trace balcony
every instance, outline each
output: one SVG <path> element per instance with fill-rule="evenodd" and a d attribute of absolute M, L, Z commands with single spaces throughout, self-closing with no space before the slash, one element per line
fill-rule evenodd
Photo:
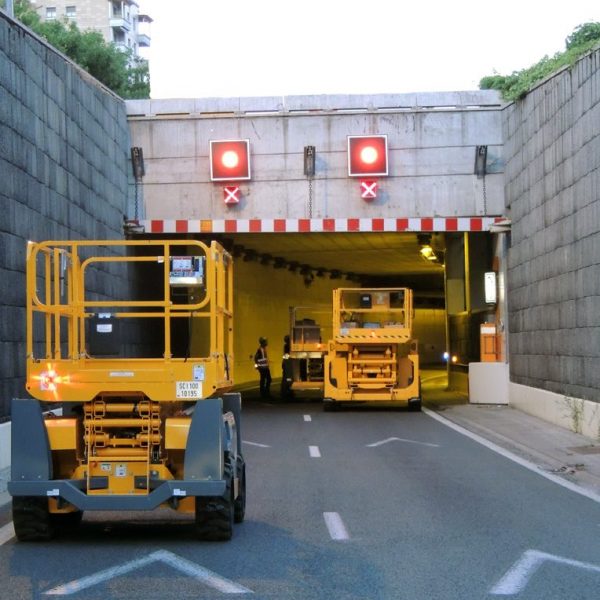
<path fill-rule="evenodd" d="M 137 39 L 138 45 L 141 47 L 149 47 L 151 43 L 151 37 L 145 34 L 138 34 Z"/>
<path fill-rule="evenodd" d="M 117 29 L 126 32 L 130 31 L 132 26 L 130 21 L 122 16 L 114 15 L 110 20 L 110 28 Z"/>

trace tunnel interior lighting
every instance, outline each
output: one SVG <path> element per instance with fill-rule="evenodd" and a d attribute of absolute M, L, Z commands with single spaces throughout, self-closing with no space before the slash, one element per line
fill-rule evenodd
<path fill-rule="evenodd" d="M 420 252 L 421 256 L 430 261 L 436 261 L 437 257 L 432 247 L 428 245 L 421 247 Z"/>
<path fill-rule="evenodd" d="M 420 255 L 422 258 L 429 262 L 437 262 L 439 259 L 437 252 L 434 249 L 431 243 L 432 241 L 432 236 L 429 234 L 420 234 L 417 236 L 417 240 L 420 247 L 419 249 Z"/>
<path fill-rule="evenodd" d="M 255 262 L 263 266 L 275 269 L 285 269 L 291 273 L 295 273 L 302 277 L 304 284 L 308 287 L 317 278 L 321 279 L 328 277 L 335 280 L 344 278 L 348 281 L 355 283 L 360 283 L 365 275 L 334 269 L 289 260 L 281 256 L 275 256 L 269 253 L 264 252 L 260 252 L 253 248 L 249 248 L 241 244 L 236 243 L 231 239 L 226 238 L 221 241 L 223 246 L 235 259 L 240 259 L 244 262 Z M 58 380 L 64 382 L 64 378 Z"/>

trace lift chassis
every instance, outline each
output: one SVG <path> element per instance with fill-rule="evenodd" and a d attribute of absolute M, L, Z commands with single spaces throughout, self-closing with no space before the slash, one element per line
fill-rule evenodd
<path fill-rule="evenodd" d="M 314 391 L 323 392 L 323 373 L 324 355 L 327 345 L 321 340 L 328 339 L 330 332 L 329 328 L 324 328 L 319 324 L 320 317 L 324 314 L 331 315 L 331 309 L 315 306 L 296 306 L 289 309 L 290 320 L 289 333 L 285 344 L 282 365 L 282 399 L 291 399 L 297 392 Z"/>
<path fill-rule="evenodd" d="M 418 343 L 413 337 L 413 313 L 412 290 L 405 288 L 341 288 L 333 291 L 333 334 L 328 346 L 324 364 L 324 409 L 328 410 L 342 405 L 359 404 L 403 406 L 413 410 L 421 410 Z"/>
<path fill-rule="evenodd" d="M 241 395 L 226 392 L 233 386 L 233 320 L 232 257 L 216 242 L 144 240 L 85 241 L 29 242 L 27 254 L 27 289 L 26 388 L 31 397 L 12 401 L 12 473 L 8 488 L 13 498 L 13 521 L 18 540 L 47 540 L 63 528 L 78 525 L 84 511 L 136 511 L 166 507 L 192 515 L 199 539 L 224 540 L 231 539 L 234 523 L 244 520 L 246 496 L 245 464 L 241 450 Z"/>

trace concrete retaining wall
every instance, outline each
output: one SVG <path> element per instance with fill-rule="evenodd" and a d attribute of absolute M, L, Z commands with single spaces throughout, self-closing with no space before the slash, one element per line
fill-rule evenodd
<path fill-rule="evenodd" d="M 24 396 L 25 344 L 25 286 L 24 265 L 27 240 L 62 239 L 106 239 L 122 237 L 123 218 L 127 209 L 129 138 L 124 102 L 17 22 L 0 13 L 0 181 L 0 279 L 2 283 L 0 296 L 0 418 L 8 415 L 11 398 Z"/>
<path fill-rule="evenodd" d="M 600 49 L 578 60 L 572 69 L 566 69 L 546 81 L 520 101 L 510 105 L 504 111 L 503 122 L 506 160 L 506 198 L 513 224 L 508 273 L 510 372 L 512 382 L 554 392 L 561 397 L 571 397 L 600 402 L 600 176 Z"/>
<path fill-rule="evenodd" d="M 510 382 L 509 387 L 509 401 L 512 406 L 527 413 L 595 440 L 600 440 L 600 405 L 596 402 L 581 399 L 555 393 L 545 390 L 522 385 Z"/>

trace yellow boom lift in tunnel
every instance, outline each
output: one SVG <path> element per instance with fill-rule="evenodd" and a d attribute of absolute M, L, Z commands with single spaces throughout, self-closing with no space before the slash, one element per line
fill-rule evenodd
<path fill-rule="evenodd" d="M 84 511 L 152 510 L 162 505 L 194 516 L 196 533 L 201 540 L 226 540 L 232 537 L 233 524 L 244 519 L 246 497 L 245 464 L 241 450 L 241 395 L 226 393 L 233 385 L 233 315 L 232 264 L 230 255 L 215 241 L 209 246 L 197 241 L 117 240 L 29 242 L 27 254 L 26 359 L 27 390 L 33 398 L 12 401 L 12 472 L 8 490 L 12 496 L 14 528 L 19 540 L 48 540 L 59 529 L 78 525 Z"/>
<path fill-rule="evenodd" d="M 333 291 L 333 334 L 328 346 L 324 364 L 324 409 L 328 410 L 343 405 L 353 404 L 388 405 L 405 406 L 412 410 L 421 410 L 418 345 L 417 340 L 413 339 L 413 299 L 412 290 L 405 288 L 381 288 L 373 289 L 351 288 L 340 288 Z"/>

